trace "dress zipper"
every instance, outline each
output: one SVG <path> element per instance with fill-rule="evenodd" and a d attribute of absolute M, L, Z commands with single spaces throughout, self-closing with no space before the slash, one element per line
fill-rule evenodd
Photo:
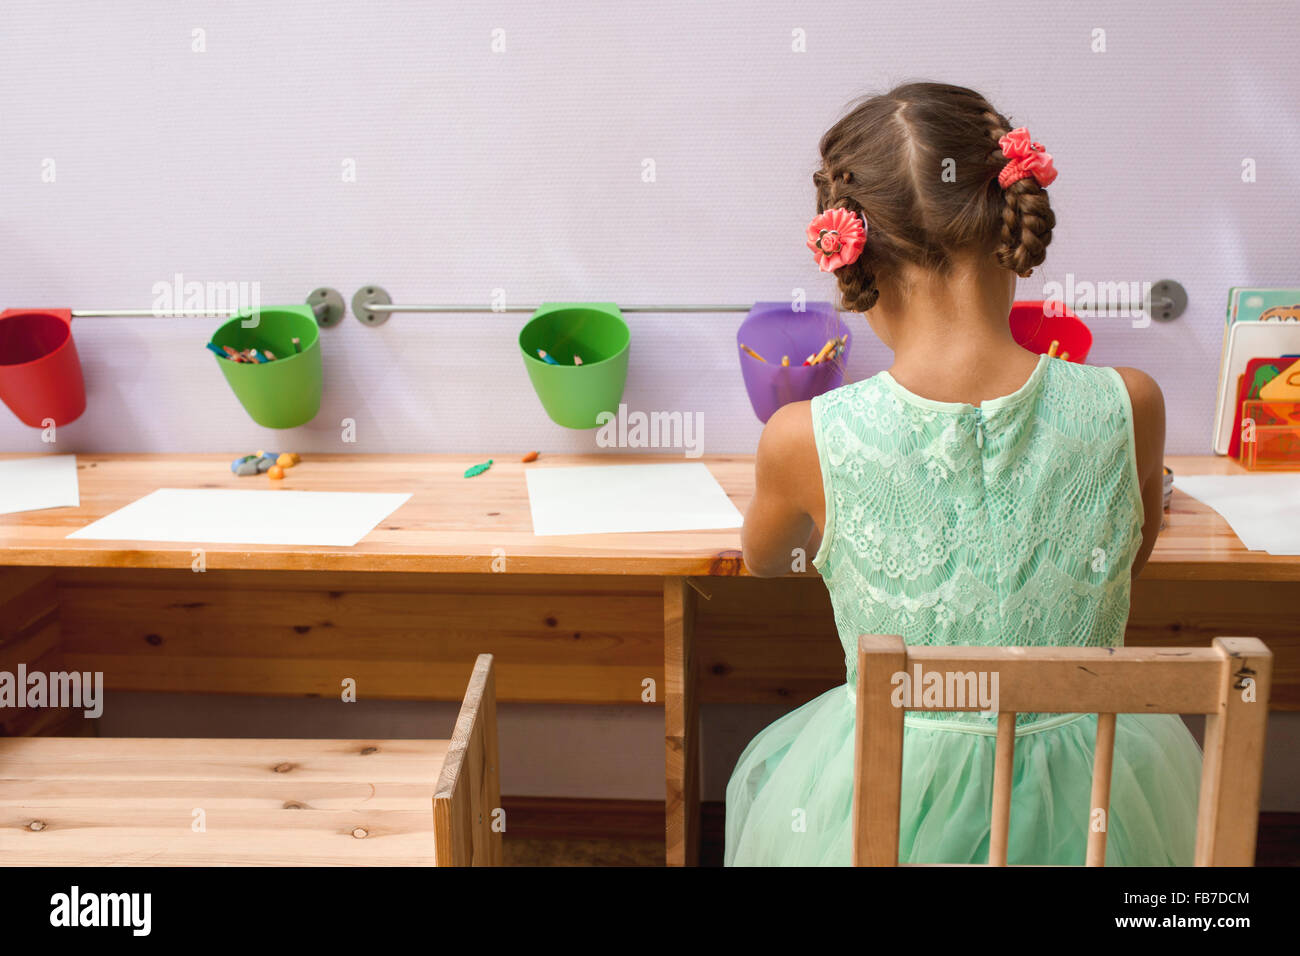
<path fill-rule="evenodd" d="M 978 406 L 975 410 L 975 433 L 977 448 L 982 449 L 984 445 L 984 425 L 982 411 Z"/>

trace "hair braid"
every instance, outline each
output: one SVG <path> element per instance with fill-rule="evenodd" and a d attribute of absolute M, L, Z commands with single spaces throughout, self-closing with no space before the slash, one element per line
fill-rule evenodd
<path fill-rule="evenodd" d="M 994 253 L 1000 265 L 1025 278 L 1044 261 L 1055 223 L 1055 217 L 1045 190 L 1033 177 L 1024 177 L 1005 188 L 999 243 Z M 989 110 L 984 116 L 993 145 L 991 163 L 994 167 L 994 180 L 1007 160 L 999 145 L 999 140 L 1011 130 L 1009 121 L 1000 114 Z"/>
<path fill-rule="evenodd" d="M 863 254 L 854 262 L 840 268 L 835 273 L 843 305 L 847 311 L 864 312 L 874 307 L 879 296 L 875 273 L 868 250 L 864 250 Z M 829 172 L 823 169 L 814 173 L 814 182 L 817 187 L 818 213 L 828 209 L 844 208 L 867 221 L 863 208 L 851 194 L 852 173 L 848 171 L 841 173 Z M 868 228 L 868 248 L 872 239 Z"/>

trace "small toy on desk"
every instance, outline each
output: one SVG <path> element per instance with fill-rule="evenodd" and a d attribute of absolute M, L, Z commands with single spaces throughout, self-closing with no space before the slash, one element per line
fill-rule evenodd
<path fill-rule="evenodd" d="M 258 464 L 260 460 L 258 456 L 252 455 L 247 455 L 236 459 L 231 464 L 231 471 L 238 476 L 242 476 L 255 475 L 259 473 Z"/>
<path fill-rule="evenodd" d="M 525 463 L 531 462 L 537 460 L 539 457 L 539 452 L 535 451 L 531 451 L 522 457 L 521 461 Z"/>
<path fill-rule="evenodd" d="M 464 472 L 464 477 L 469 478 L 474 477 L 487 471 L 493 465 L 493 460 L 489 460 L 484 463 L 473 465 Z"/>
<path fill-rule="evenodd" d="M 302 458 L 296 453 L 277 453 L 260 450 L 254 454 L 242 456 L 234 460 L 231 465 L 231 471 L 238 476 L 245 476 L 266 473 L 273 478 L 283 478 L 284 470 L 300 462 Z"/>

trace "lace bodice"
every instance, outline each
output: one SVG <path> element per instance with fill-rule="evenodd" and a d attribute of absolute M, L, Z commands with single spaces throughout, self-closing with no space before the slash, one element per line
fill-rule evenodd
<path fill-rule="evenodd" d="M 1024 385 L 1014 393 L 977 405 L 931 401 L 909 392 L 885 372 L 813 399 L 812 415 L 825 492 L 826 522 L 822 546 L 813 561 L 827 584 L 846 658 L 848 684 L 856 686 L 856 640 L 861 633 L 899 633 L 908 644 L 1120 646 L 1129 610 L 1131 564 L 1141 542 L 1142 511 L 1128 392 L 1115 370 L 1069 363 L 1044 356 Z M 977 714 L 929 713 L 922 718 L 987 723 Z M 1040 715 L 1025 714 L 1020 722 L 1033 723 Z"/>

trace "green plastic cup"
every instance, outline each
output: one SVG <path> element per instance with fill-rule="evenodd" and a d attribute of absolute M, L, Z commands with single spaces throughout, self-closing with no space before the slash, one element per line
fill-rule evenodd
<path fill-rule="evenodd" d="M 606 411 L 616 414 L 626 382 L 631 332 L 615 303 L 546 303 L 539 308 L 519 333 L 519 343 L 528 375 L 545 411 L 554 423 L 573 429 L 598 428 L 597 416 Z M 551 364 L 539 357 L 539 349 L 544 351 L 559 364 Z M 581 359 L 581 364 L 575 363 L 575 355 Z"/>
<path fill-rule="evenodd" d="M 323 374 L 318 325 L 311 308 L 305 305 L 261 307 L 253 325 L 252 310 L 240 312 L 216 330 L 211 340 L 218 347 L 229 346 L 237 350 L 255 348 L 262 352 L 270 350 L 276 359 L 263 364 L 240 363 L 213 356 L 242 406 L 257 424 L 272 428 L 291 428 L 305 424 L 318 413 L 322 396 Z M 301 352 L 295 352 L 292 340 L 296 336 L 300 341 Z"/>

